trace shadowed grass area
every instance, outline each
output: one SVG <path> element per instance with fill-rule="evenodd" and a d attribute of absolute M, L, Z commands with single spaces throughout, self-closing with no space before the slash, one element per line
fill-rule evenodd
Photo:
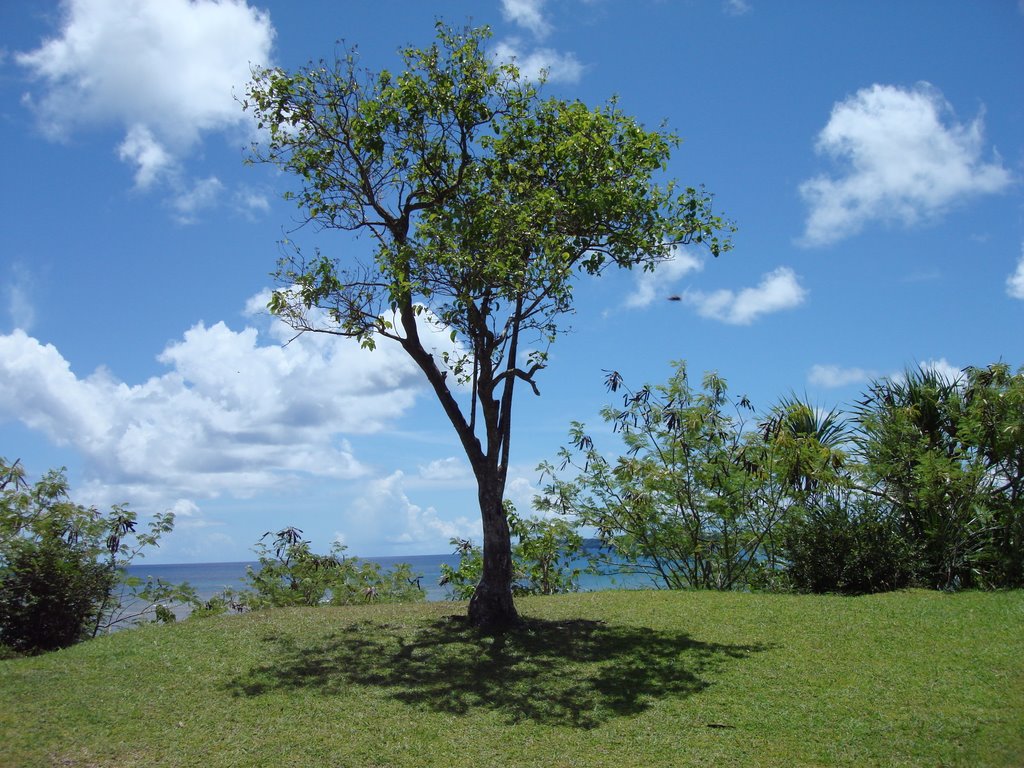
<path fill-rule="evenodd" d="M 286 609 L 139 628 L 39 657 L 0 661 L 0 766 L 142 767 L 147 766 L 390 766 L 414 768 L 477 766 L 615 767 L 632 766 L 951 766 L 1004 768 L 1024 766 L 1024 592 L 944 594 L 918 591 L 859 597 L 622 591 L 520 600 L 525 626 L 502 636 L 481 636 L 464 624 L 462 604 Z"/>
<path fill-rule="evenodd" d="M 530 720 L 545 724 L 592 728 L 611 717 L 635 715 L 647 709 L 653 700 L 669 696 L 690 696 L 710 685 L 703 676 L 730 660 L 738 660 L 763 647 L 700 642 L 683 633 L 617 626 L 581 619 L 557 621 L 528 618 L 522 626 L 497 635 L 483 636 L 462 617 L 449 616 L 411 629 L 373 623 L 355 623 L 310 645 L 287 635 L 268 634 L 265 661 L 231 681 L 227 687 L 236 695 L 259 696 L 274 690 L 309 689 L 337 695 L 355 684 L 385 688 L 395 699 L 422 708 L 461 716 L 479 708 L 499 712 L 508 723 Z"/>

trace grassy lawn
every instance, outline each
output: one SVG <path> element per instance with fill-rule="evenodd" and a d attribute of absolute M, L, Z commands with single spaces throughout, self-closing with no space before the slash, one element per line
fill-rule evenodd
<path fill-rule="evenodd" d="M 525 628 L 498 638 L 478 638 L 461 620 L 462 605 L 290 609 L 140 628 L 41 657 L 0 662 L 0 764 L 7 766 L 551 766 L 1024 766 L 1024 592 L 945 594 L 919 591 L 855 598 L 724 593 L 616 592 L 520 600 Z"/>

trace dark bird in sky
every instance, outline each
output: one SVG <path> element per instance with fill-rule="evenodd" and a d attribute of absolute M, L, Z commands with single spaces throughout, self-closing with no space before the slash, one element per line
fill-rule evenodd
<path fill-rule="evenodd" d="M 669 302 L 670 301 L 681 301 L 681 296 L 679 295 L 673 295 L 668 297 Z"/>

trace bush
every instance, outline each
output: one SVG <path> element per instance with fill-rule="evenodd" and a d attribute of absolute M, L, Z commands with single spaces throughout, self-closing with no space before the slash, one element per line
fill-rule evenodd
<path fill-rule="evenodd" d="M 917 569 L 918 553 L 903 534 L 896 519 L 865 499 L 854 500 L 830 498 L 821 507 L 808 511 L 803 519 L 792 524 L 786 531 L 785 549 L 789 564 L 786 570 L 791 586 L 798 591 L 821 593 L 863 594 L 888 591 L 911 586 Z"/>
<path fill-rule="evenodd" d="M 783 402 L 756 430 L 749 429 L 744 412 L 753 410 L 748 398 L 729 399 L 725 380 L 713 373 L 705 374 L 700 390 L 691 385 L 684 363 L 679 362 L 667 384 L 630 390 L 615 371 L 605 380 L 610 391 L 623 391 L 622 407 L 605 407 L 601 416 L 621 438 L 624 453 L 613 461 L 577 421 L 570 428 L 571 445 L 560 450 L 560 468 L 545 462 L 540 469 L 549 481 L 535 504 L 539 509 L 569 514 L 584 527 L 593 529 L 602 547 L 596 555 L 603 568 L 615 572 L 646 575 L 661 588 L 742 589 L 772 581 L 779 541 L 796 500 L 814 498 L 834 482 L 846 459 L 839 447 L 845 427 L 835 413 L 822 414 L 794 398 Z"/>
<path fill-rule="evenodd" d="M 378 564 L 344 556 L 344 545 L 335 545 L 329 555 L 312 553 L 310 542 L 303 539 L 301 529 L 286 527 L 275 533 L 267 532 L 256 545 L 260 566 L 247 569 L 247 588 L 218 595 L 201 608 L 200 614 L 217 613 L 230 609 L 241 610 L 291 606 L 314 606 L 329 602 L 332 606 L 362 603 L 390 603 L 423 601 L 426 595 L 419 583 L 420 577 L 406 564 L 400 564 L 386 572 Z M 264 542 L 272 534 L 274 539 L 269 545 Z"/>
<path fill-rule="evenodd" d="M 19 652 L 37 653 L 67 647 L 89 636 L 98 611 L 116 583 L 116 574 L 108 564 L 98 562 L 88 548 L 53 537 L 37 540 L 22 539 L 13 543 L 0 579 L 0 634 L 5 644 Z"/>
<path fill-rule="evenodd" d="M 908 370 L 903 376 L 873 382 L 857 410 L 864 483 L 888 500 L 904 531 L 921 552 L 921 579 L 927 586 L 946 589 L 980 586 L 1024 587 L 1024 368 L 1013 373 L 1006 364 L 999 363 L 983 368 L 967 368 L 961 376 L 951 379 L 931 369 Z"/>
<path fill-rule="evenodd" d="M 155 614 L 159 621 L 174 617 L 167 605 L 190 600 L 195 594 L 187 587 L 138 580 L 126 576 L 124 568 L 148 546 L 155 546 L 161 535 L 173 529 L 173 514 L 156 515 L 147 533 L 136 533 L 136 514 L 119 505 L 106 514 L 71 502 L 64 469 L 49 471 L 30 488 L 19 462 L 10 465 L 0 458 L 0 645 L 12 651 L 35 653 L 65 647 L 118 625 L 135 622 Z"/>

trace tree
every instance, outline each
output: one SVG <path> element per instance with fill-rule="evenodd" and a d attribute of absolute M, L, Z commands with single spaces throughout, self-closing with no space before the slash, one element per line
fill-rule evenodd
<path fill-rule="evenodd" d="M 746 429 L 742 411 L 752 408 L 746 398 L 740 398 L 732 415 L 725 381 L 714 373 L 705 374 L 700 392 L 691 387 L 684 364 L 680 362 L 666 384 L 630 390 L 616 371 L 606 378 L 611 391 L 623 390 L 622 407 L 605 407 L 601 415 L 622 438 L 625 454 L 610 462 L 581 424 L 575 422 L 570 429 L 571 446 L 561 449 L 561 468 L 545 463 L 540 469 L 550 480 L 537 504 L 541 508 L 574 516 L 581 525 L 595 529 L 607 553 L 605 566 L 624 572 L 646 574 L 661 588 L 731 589 L 752 583 L 771 562 L 775 547 L 772 537 L 786 516 L 794 495 L 788 478 L 797 462 L 792 455 L 809 453 L 799 439 L 770 441 L 761 432 Z M 571 479 L 559 479 L 558 473 L 571 468 Z"/>
<path fill-rule="evenodd" d="M 901 377 L 874 381 L 856 410 L 865 482 L 891 503 L 907 537 L 920 548 L 922 579 L 933 588 L 950 588 L 980 585 L 1019 586 L 1024 582 L 1024 369 L 1012 374 L 1007 364 L 999 363 L 982 368 L 969 368 L 953 380 L 932 369 L 916 368 Z"/>
<path fill-rule="evenodd" d="M 286 194 L 302 212 L 303 223 L 370 236 L 375 249 L 372 257 L 329 258 L 317 251 L 309 258 L 288 241 L 268 309 L 299 332 L 318 332 L 353 338 L 372 349 L 381 337 L 401 346 L 423 373 L 454 428 L 474 472 L 483 527 L 483 572 L 468 609 L 476 625 L 496 628 L 515 621 L 510 531 L 502 502 L 510 453 L 514 389 L 520 381 L 539 394 L 535 376 L 546 366 L 547 351 L 573 306 L 573 286 L 578 274 L 596 275 L 611 267 L 652 269 L 680 244 L 701 243 L 716 256 L 728 248 L 727 223 L 712 213 L 712 198 L 702 190 L 654 182 L 679 140 L 666 130 L 648 131 L 611 102 L 594 110 L 577 101 L 546 98 L 511 65 L 497 64 L 484 50 L 487 28 L 455 31 L 438 22 L 436 43 L 425 49 L 403 48 L 401 74 L 361 71 L 354 51 L 289 72 L 274 67 L 255 71 L 244 102 L 268 137 L 253 147 L 251 160 L 274 165 L 294 175 L 299 188 Z M 430 330 L 448 332 L 453 348 L 445 353 L 430 349 Z"/>
<path fill-rule="evenodd" d="M 959 432 L 966 446 L 978 456 L 985 466 L 986 486 L 985 503 L 992 515 L 990 560 L 987 564 L 993 583 L 1000 586 L 1019 588 L 1024 585 L 1024 366 L 1013 373 L 1007 364 L 1000 362 L 982 368 L 972 367 L 965 370 L 964 413 Z"/>
<path fill-rule="evenodd" d="M 563 518 L 522 518 L 517 515 L 510 501 L 505 501 L 511 533 L 518 540 L 513 547 L 514 580 L 513 593 L 517 595 L 548 595 L 578 591 L 579 577 L 587 569 L 578 565 L 586 556 L 583 540 L 573 522 Z M 481 548 L 464 539 L 453 537 L 450 541 L 460 559 L 457 567 L 442 563 L 440 585 L 449 587 L 454 599 L 471 599 L 482 570 L 483 555 Z"/>

